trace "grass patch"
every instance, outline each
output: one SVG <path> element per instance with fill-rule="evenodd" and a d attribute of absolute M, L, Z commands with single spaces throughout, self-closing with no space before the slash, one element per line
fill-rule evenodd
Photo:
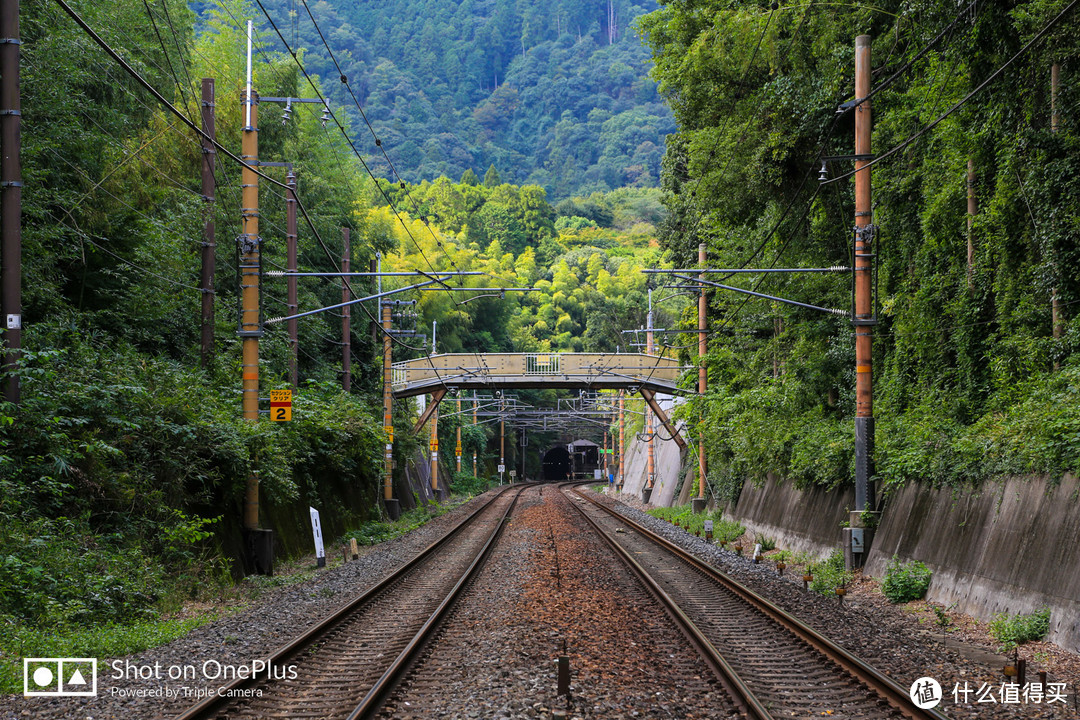
<path fill-rule="evenodd" d="M 22 661 L 24 657 L 95 657 L 101 659 L 126 655 L 166 644 L 215 619 L 216 614 L 196 617 L 142 621 L 127 625 L 110 624 L 102 626 L 82 628 L 66 627 L 47 629 L 31 627 L 10 616 L 0 616 L 0 692 L 7 694 L 22 694 Z"/>
<path fill-rule="evenodd" d="M 343 541 L 347 543 L 350 538 L 355 538 L 360 545 L 374 545 L 398 537 L 421 527 L 434 518 L 443 515 L 461 504 L 463 500 L 457 503 L 435 504 L 424 505 L 402 513 L 397 521 L 377 521 L 367 522 L 358 529 L 349 532 L 343 537 Z"/>
<path fill-rule="evenodd" d="M 677 522 L 692 533 L 698 532 L 703 535 L 705 520 L 713 520 L 713 537 L 715 542 L 731 542 L 745 534 L 745 527 L 737 522 L 723 517 L 722 511 L 716 510 L 710 513 L 693 513 L 691 505 L 651 508 L 646 513 L 673 524 Z"/>
<path fill-rule="evenodd" d="M 761 546 L 761 551 L 766 552 L 773 551 L 776 547 L 776 542 L 762 533 L 757 533 L 755 537 L 755 542 Z"/>
<path fill-rule="evenodd" d="M 809 586 L 811 590 L 824 595 L 833 595 L 837 587 L 848 584 L 853 578 L 853 574 L 845 570 L 844 555 L 842 549 L 836 549 L 829 557 L 813 566 L 813 580 Z"/>

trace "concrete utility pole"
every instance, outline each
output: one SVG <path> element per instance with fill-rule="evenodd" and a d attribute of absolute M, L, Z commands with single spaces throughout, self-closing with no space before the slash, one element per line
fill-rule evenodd
<path fill-rule="evenodd" d="M 242 171 L 242 233 L 239 239 L 240 261 L 240 285 L 242 306 L 238 334 L 242 341 L 242 398 L 243 418 L 255 423 L 259 416 L 259 340 L 263 333 L 260 315 L 260 257 L 258 177 L 255 171 L 258 161 L 258 98 L 251 85 L 251 40 L 252 26 L 249 20 L 248 34 L 247 87 L 243 94 L 245 124 L 242 134 L 242 159 L 245 165 Z M 257 471 L 252 471 L 247 479 L 245 496 L 244 525 L 245 530 L 259 529 L 259 480 Z"/>
<path fill-rule="evenodd" d="M 216 251 L 214 209 L 216 186 L 215 174 L 216 149 L 213 143 L 216 138 L 215 123 L 215 86 L 213 78 L 203 78 L 201 82 L 201 121 L 205 135 L 202 139 L 202 164 L 201 185 L 205 216 L 201 257 L 201 365 L 204 369 L 209 366 L 213 356 L 215 321 L 215 255 Z"/>
<path fill-rule="evenodd" d="M 698 351 L 699 357 L 698 380 L 698 389 L 703 412 L 707 383 L 706 357 L 707 353 L 707 302 L 704 283 L 702 283 L 698 300 Z M 707 475 L 707 466 L 704 431 L 699 431 L 698 454 L 699 489 L 698 498 L 693 501 L 692 505 L 694 513 L 702 513 L 705 508 L 705 486 Z M 700 243 L 698 250 L 698 262 L 701 268 L 706 268 L 706 253 L 707 247 L 705 243 Z M 705 280 L 705 273 L 700 273 L 698 278 Z M 699 415 L 699 423 L 702 421 Z"/>
<path fill-rule="evenodd" d="M 8 373 L 4 387 L 4 400 L 16 404 L 20 402 L 20 378 L 16 372 L 21 353 L 22 317 L 21 296 L 21 133 L 19 0 L 0 0 L 0 154 L 0 254 L 0 314 L 3 320 L 3 340 L 5 345 L 1 369 Z"/>
<path fill-rule="evenodd" d="M 458 424 L 456 430 L 456 446 L 455 450 L 456 460 L 456 472 L 461 474 L 462 450 L 461 425 L 460 419 L 461 409 L 461 400 L 459 396 L 456 402 L 456 415 Z"/>
<path fill-rule="evenodd" d="M 618 413 L 619 417 L 618 421 L 619 425 L 618 445 L 619 459 L 618 471 L 619 477 L 617 485 L 618 492 L 621 492 L 624 485 L 625 477 L 624 435 L 625 433 L 625 394 L 623 390 L 619 390 L 619 409 Z"/>
<path fill-rule="evenodd" d="M 438 487 L 438 452 L 439 448 L 438 439 L 437 428 L 439 413 L 437 406 L 433 411 L 430 417 L 431 428 L 430 441 L 430 445 L 431 459 L 430 463 L 431 483 L 431 488 L 433 495 L 437 495 Z M 438 401 L 433 395 L 432 402 L 437 403 Z"/>
<path fill-rule="evenodd" d="M 391 520 L 396 520 L 400 515 L 400 508 L 399 501 L 393 497 L 392 475 L 393 465 L 392 452 L 394 432 L 392 420 L 392 344 L 390 332 L 391 326 L 391 305 L 387 302 L 380 301 L 381 309 L 381 321 L 383 333 L 383 412 L 384 430 L 387 436 L 387 443 L 385 447 L 384 468 L 384 505 Z"/>
<path fill-rule="evenodd" d="M 342 308 L 342 342 L 343 346 L 342 363 L 342 390 L 347 393 L 351 390 L 351 306 L 345 304 Z M 342 285 L 342 303 L 348 303 L 350 299 L 349 285 L 346 274 L 350 272 L 351 260 L 350 232 L 348 227 L 342 227 L 343 254 L 341 266 L 343 275 L 341 279 Z"/>
<path fill-rule="evenodd" d="M 474 391 L 473 404 L 473 421 L 474 427 L 477 423 L 477 412 L 478 402 Z M 477 463 L 477 454 L 475 448 L 472 455 L 473 475 L 474 477 L 478 477 L 477 472 L 478 472 Z"/>
<path fill-rule="evenodd" d="M 653 414 L 647 403 L 645 410 L 645 423 L 648 440 L 647 461 L 647 471 L 646 486 L 642 493 L 642 499 L 644 503 L 649 503 L 655 480 L 655 438 Z M 646 334 L 646 354 L 650 356 L 654 355 L 654 344 L 652 298 L 652 289 L 648 293 L 648 308 Z"/>
<path fill-rule="evenodd" d="M 431 461 L 431 488 L 434 496 L 437 496 L 438 484 L 438 453 L 439 447 L 437 430 L 438 416 L 439 418 L 438 405 L 441 400 L 441 395 L 436 396 L 432 394 L 432 403 L 436 406 L 432 408 L 431 421 L 431 437 L 430 441 Z M 437 321 L 432 321 L 432 334 L 431 355 L 436 355 L 436 337 Z"/>
<path fill-rule="evenodd" d="M 286 206 L 287 210 L 286 223 L 286 269 L 288 273 L 296 273 L 298 269 L 297 176 L 291 168 L 286 175 Z M 286 278 L 287 292 L 287 306 L 290 319 L 286 321 L 289 348 L 288 361 L 289 380 L 294 389 L 298 389 L 298 319 L 294 317 L 298 312 L 298 278 L 289 274 Z"/>
<path fill-rule="evenodd" d="M 872 330 L 874 322 L 872 302 L 872 267 L 874 255 L 873 245 L 876 228 L 872 223 L 871 188 L 871 171 L 867 166 L 871 152 L 871 107 L 868 100 L 856 106 L 855 127 L 855 260 L 854 276 L 855 290 L 856 412 L 855 425 L 856 475 L 855 511 L 875 510 L 875 495 L 873 483 L 874 467 L 874 427 L 872 381 Z M 864 35 L 856 37 L 855 67 L 855 100 L 860 101 L 869 95 L 871 83 L 871 45 L 869 36 Z"/>

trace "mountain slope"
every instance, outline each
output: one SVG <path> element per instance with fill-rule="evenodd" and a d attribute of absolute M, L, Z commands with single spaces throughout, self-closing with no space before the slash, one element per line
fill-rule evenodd
<path fill-rule="evenodd" d="M 358 148 L 372 159 L 376 173 L 394 177 L 364 126 L 348 91 L 351 87 L 403 180 L 432 180 L 443 174 L 458 179 L 468 168 L 481 175 L 494 163 L 505 182 L 543 185 L 553 199 L 629 185 L 654 186 L 658 180 L 665 135 L 675 130 L 674 120 L 647 75 L 651 62 L 632 25 L 634 19 L 657 8 L 653 0 L 584 3 L 497 0 L 356 2 L 321 0 L 304 5 L 302 0 L 265 0 L 263 5 L 293 47 L 302 47 L 305 67 L 322 77 L 329 96 L 353 118 Z M 307 12 L 309 8 L 350 86 L 333 80 L 340 76 Z M 264 36 L 266 47 L 284 51 L 273 32 Z M 196 3 L 197 10 L 209 10 L 213 3 Z M 255 22 L 268 26 L 260 12 Z"/>

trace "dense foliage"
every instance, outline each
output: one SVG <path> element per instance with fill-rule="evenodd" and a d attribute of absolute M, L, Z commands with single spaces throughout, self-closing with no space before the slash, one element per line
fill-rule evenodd
<path fill-rule="evenodd" d="M 675 130 L 672 116 L 647 75 L 649 57 L 634 31 L 633 20 L 656 7 L 654 0 L 612 0 L 592 3 L 519 0 L 444 2 L 439 0 L 327 1 L 306 3 L 333 51 L 332 60 L 305 8 L 293 0 L 266 0 L 263 5 L 292 48 L 301 48 L 307 69 L 326 78 L 346 77 L 349 84 L 327 83 L 331 100 L 359 125 L 358 102 L 403 180 L 418 182 L 444 175 L 454 178 L 496 167 L 505 181 L 543 186 L 554 198 L 633 185 L 656 186 L 666 134 Z M 377 174 L 397 179 L 362 124 L 357 146 L 371 157 Z M 255 21 L 265 29 L 262 47 L 283 49 L 261 12 Z M 193 5 L 212 11 L 217 3 L 202 1 Z"/>
<path fill-rule="evenodd" d="M 296 419 L 288 425 L 242 421 L 239 410 L 239 342 L 236 337 L 236 236 L 239 232 L 239 168 L 219 153 L 216 164 L 217 202 L 209 207 L 200 196 L 200 142 L 93 44 L 53 3 L 22 5 L 24 344 L 21 406 L 0 406 L 0 625 L 61 627 L 142 619 L 230 578 L 219 548 L 236 547 L 244 478 L 257 467 L 264 498 L 280 507 L 335 500 L 319 494 L 326 478 L 341 478 L 362 495 L 375 496 L 382 431 L 369 409 L 376 369 L 370 337 L 355 333 L 357 394 L 349 397 L 336 388 L 341 350 L 328 335 L 340 333 L 340 320 L 326 316 L 301 324 L 301 395 L 295 400 Z M 217 139 L 238 154 L 244 39 L 226 18 L 235 8 L 224 5 L 196 38 L 193 15 L 182 2 L 170 0 L 148 9 L 128 2 L 76 3 L 84 18 L 190 117 L 199 118 L 198 77 L 216 77 Z M 358 169 L 312 115 L 299 114 L 289 126 L 268 121 L 260 134 L 262 160 L 294 162 L 300 176 L 300 196 L 319 234 L 338 248 L 341 226 L 364 229 Z M 217 222 L 216 345 L 210 363 L 200 369 L 199 249 L 206 218 Z M 261 213 L 264 260 L 269 267 L 283 265 L 285 209 L 281 191 L 264 180 Z M 263 388 L 282 386 L 288 359 L 284 330 L 270 325 L 262 344 Z M 300 94 L 298 73 L 289 60 L 259 66 L 256 79 L 267 94 Z M 314 282 L 301 287 L 302 308 L 340 302 L 341 290 L 334 284 Z M 301 262 L 314 271 L 335 269 L 307 227 L 300 240 Z M 284 283 L 268 279 L 265 314 L 283 314 Z M 380 247 L 376 241 L 354 244 L 353 262 L 363 265 Z"/>
<path fill-rule="evenodd" d="M 1014 473 L 1060 474 L 1080 467 L 1080 417 L 1072 410 L 1079 387 L 1075 304 L 1080 298 L 1077 197 L 1080 192 L 1075 113 L 1079 15 L 1069 14 L 982 90 L 918 139 L 904 144 L 991 76 L 1054 19 L 1066 4 L 1055 0 L 960 4 L 950 1 L 855 3 L 841 12 L 817 3 L 669 2 L 640 22 L 656 61 L 655 75 L 679 122 L 679 133 L 668 140 L 663 181 L 670 213 L 659 238 L 679 267 L 695 261 L 698 242 L 707 242 L 711 267 L 824 267 L 849 264 L 854 209 L 850 161 L 828 163 L 829 184 L 817 183 L 822 157 L 853 153 L 853 113 L 837 114 L 837 107 L 853 97 L 854 38 L 867 33 L 873 44 L 874 125 L 873 220 L 877 226 L 878 310 L 874 355 L 878 478 L 886 489 L 914 479 L 956 485 Z M 719 291 L 710 298 L 712 338 L 709 351 L 710 393 L 704 412 L 714 482 L 726 496 L 736 495 L 745 478 L 762 481 L 771 475 L 832 487 L 853 477 L 854 358 L 851 326 L 841 318 Z M 807 274 L 732 278 L 730 283 L 816 305 L 846 310 L 850 304 L 850 279 L 843 275 Z M 1050 80 L 1053 63 L 1060 64 L 1059 124 L 1051 128 Z M 970 160 L 977 208 L 969 234 L 966 186 Z M 1063 318 L 1056 331 L 1051 322 L 1051 299 L 1056 293 Z"/>

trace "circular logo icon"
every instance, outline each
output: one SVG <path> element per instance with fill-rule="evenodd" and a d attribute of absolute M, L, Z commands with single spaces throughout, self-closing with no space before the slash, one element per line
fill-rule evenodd
<path fill-rule="evenodd" d="M 910 699 L 919 709 L 931 709 L 936 707 L 942 702 L 942 692 L 940 684 L 934 678 L 928 677 L 922 677 L 915 681 L 911 686 L 909 692 Z"/>
<path fill-rule="evenodd" d="M 33 679 L 36 685 L 40 687 L 44 687 L 49 685 L 53 682 L 54 676 L 50 668 L 46 667 L 38 667 L 33 674 Z"/>

